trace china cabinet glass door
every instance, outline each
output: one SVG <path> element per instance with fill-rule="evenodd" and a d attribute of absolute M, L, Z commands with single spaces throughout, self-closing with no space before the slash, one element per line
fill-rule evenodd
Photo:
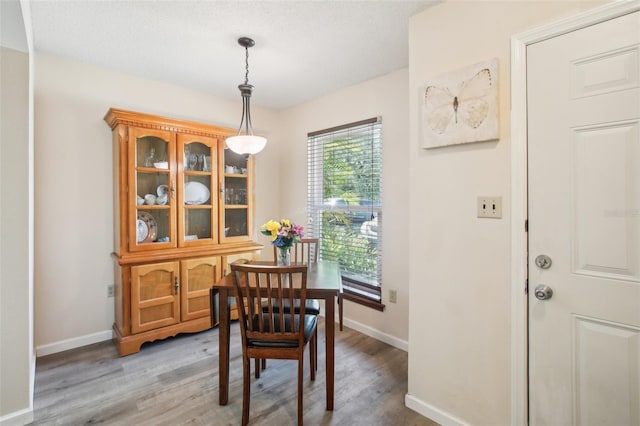
<path fill-rule="evenodd" d="M 220 223 L 221 225 L 220 232 L 221 240 L 227 242 L 236 240 L 241 241 L 249 240 L 252 225 L 251 221 L 252 213 L 250 209 L 252 195 L 250 189 L 252 188 L 253 158 L 251 157 L 247 158 L 227 148 L 223 150 L 224 161 L 222 165 L 223 183 L 223 190 L 221 193 L 221 202 L 224 207 L 221 211 Z"/>
<path fill-rule="evenodd" d="M 179 246 L 189 246 L 208 245 L 218 242 L 217 228 L 218 214 L 218 200 L 217 139 L 207 137 L 179 134 L 177 143 L 178 171 L 178 205 L 180 206 L 178 222 Z"/>
<path fill-rule="evenodd" d="M 129 182 L 133 183 L 133 188 L 128 188 L 128 196 L 130 209 L 129 246 L 131 251 L 151 250 L 176 246 L 175 231 L 175 170 L 170 166 L 175 163 L 175 136 L 168 132 L 137 128 L 130 128 L 129 143 Z"/>

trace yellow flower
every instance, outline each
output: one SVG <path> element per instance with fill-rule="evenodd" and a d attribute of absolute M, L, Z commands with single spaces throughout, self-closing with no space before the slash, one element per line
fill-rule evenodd
<path fill-rule="evenodd" d="M 278 231 L 279 231 L 281 227 L 280 223 L 279 223 L 275 221 L 271 220 L 262 226 L 263 228 L 271 233 L 271 239 L 272 241 L 276 239 L 277 237 Z"/>
<path fill-rule="evenodd" d="M 284 227 L 289 228 L 291 227 L 291 223 L 289 219 L 283 219 L 282 218 L 281 223 Z"/>

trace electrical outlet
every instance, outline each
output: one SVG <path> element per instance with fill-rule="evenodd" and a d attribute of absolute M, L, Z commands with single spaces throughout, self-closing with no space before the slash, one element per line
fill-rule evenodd
<path fill-rule="evenodd" d="M 395 290 L 389 290 L 389 302 L 392 303 L 396 303 L 397 301 L 397 291 Z"/>
<path fill-rule="evenodd" d="M 107 288 L 107 297 L 113 297 L 115 296 L 115 292 L 114 285 L 109 285 Z"/>
<path fill-rule="evenodd" d="M 477 218 L 502 218 L 502 197 L 496 196 L 479 196 L 477 199 Z"/>

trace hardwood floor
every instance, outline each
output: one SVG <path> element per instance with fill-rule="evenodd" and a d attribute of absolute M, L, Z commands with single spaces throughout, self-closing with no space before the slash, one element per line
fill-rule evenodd
<path fill-rule="evenodd" d="M 238 425 L 241 419 L 242 389 L 241 354 L 238 323 L 232 323 L 229 405 L 218 406 L 218 328 L 195 334 L 182 335 L 162 341 L 145 344 L 139 353 L 120 358 L 113 344 L 108 341 L 37 359 L 33 425 L 88 425 L 97 423 L 111 425 Z M 404 401 L 407 385 L 407 353 L 348 328 L 336 333 L 335 411 L 325 411 L 324 328 L 322 318 L 319 329 L 319 367 L 315 382 L 309 380 L 307 355 L 305 361 L 304 421 L 306 425 L 419 425 L 432 426 L 437 424 L 404 407 Z M 252 379 L 250 425 L 291 425 L 297 422 L 296 362 L 269 360 L 268 367 L 258 380 Z"/>

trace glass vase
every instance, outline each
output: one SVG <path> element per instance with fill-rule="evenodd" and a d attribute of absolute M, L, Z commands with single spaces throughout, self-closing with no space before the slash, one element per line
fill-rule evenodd
<path fill-rule="evenodd" d="M 289 266 L 291 263 L 290 252 L 290 248 L 288 247 L 278 247 L 277 254 L 278 252 L 277 260 L 277 264 L 281 266 Z"/>

